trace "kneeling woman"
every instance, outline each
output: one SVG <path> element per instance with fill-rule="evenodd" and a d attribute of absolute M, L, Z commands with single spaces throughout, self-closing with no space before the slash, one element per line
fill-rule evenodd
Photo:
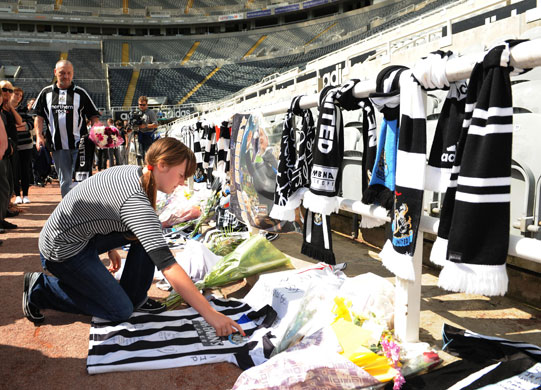
<path fill-rule="evenodd" d="M 155 212 L 157 190 L 170 193 L 188 177 L 194 174 L 196 164 L 194 154 L 184 144 L 173 138 L 163 138 L 155 142 L 146 154 L 147 166 L 142 169 L 137 166 L 117 166 L 103 171 L 80 183 L 65 196 L 46 222 L 40 234 L 39 247 L 43 268 L 50 271 L 55 277 L 36 272 L 24 274 L 23 312 L 28 319 L 36 323 L 44 320 L 39 309 L 53 309 L 66 312 L 91 315 L 113 321 L 128 319 L 134 310 L 157 312 L 164 308 L 156 302 L 148 299 L 147 293 L 152 283 L 155 265 L 161 271 L 174 289 L 216 329 L 218 336 L 226 336 L 237 330 L 244 333 L 237 323 L 213 309 L 185 272 L 176 262 L 163 237 L 160 222 Z M 120 263 L 120 258 L 114 249 L 129 243 L 130 247 L 120 282 L 116 281 L 99 259 L 100 254 L 108 252 L 112 263 L 111 270 L 118 270 Z"/>

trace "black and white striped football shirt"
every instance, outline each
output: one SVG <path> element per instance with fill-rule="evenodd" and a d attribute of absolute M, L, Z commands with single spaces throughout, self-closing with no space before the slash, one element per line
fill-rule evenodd
<path fill-rule="evenodd" d="M 42 255 L 49 261 L 61 262 L 75 255 L 83 250 L 89 241 L 97 234 L 106 235 L 112 232 L 130 232 L 135 235 L 160 271 L 176 262 L 163 236 L 160 222 L 140 182 L 142 171 L 138 166 L 116 166 L 107 169 L 85 180 L 77 185 L 65 196 L 46 222 L 40 234 L 39 243 L 39 249 Z"/>
<path fill-rule="evenodd" d="M 42 90 L 38 96 L 34 104 L 33 109 L 37 115 L 45 119 L 49 130 L 47 134 L 48 138 L 55 150 L 70 149 L 76 149 L 76 145 L 82 135 L 86 134 L 86 120 L 100 115 L 99 111 L 85 89 L 77 86 L 72 83 L 68 89 L 59 89 L 56 84 L 49 85 Z"/>

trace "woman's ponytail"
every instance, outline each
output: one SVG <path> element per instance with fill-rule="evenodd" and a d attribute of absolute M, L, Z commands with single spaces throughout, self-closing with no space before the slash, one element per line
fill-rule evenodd
<path fill-rule="evenodd" d="M 156 182 L 152 170 L 146 170 L 143 174 L 141 178 L 141 183 L 142 187 L 146 194 L 151 204 L 154 209 L 156 208 L 156 203 L 157 193 Z"/>

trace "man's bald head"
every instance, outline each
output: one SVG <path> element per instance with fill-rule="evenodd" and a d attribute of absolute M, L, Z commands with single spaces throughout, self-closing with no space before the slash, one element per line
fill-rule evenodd
<path fill-rule="evenodd" d="M 70 87 L 73 79 L 74 71 L 73 66 L 71 62 L 67 60 L 61 60 L 56 63 L 54 73 L 57 79 L 57 87 L 60 89 L 66 89 Z"/>

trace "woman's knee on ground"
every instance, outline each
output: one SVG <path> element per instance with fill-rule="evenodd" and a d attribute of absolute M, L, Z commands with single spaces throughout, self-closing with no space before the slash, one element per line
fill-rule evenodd
<path fill-rule="evenodd" d="M 107 314 L 106 320 L 113 321 L 120 321 L 128 319 L 132 314 L 134 310 L 134 306 L 129 299 L 125 300 L 123 299 L 121 300 L 117 300 L 114 305 L 110 307 L 104 308 Z"/>

